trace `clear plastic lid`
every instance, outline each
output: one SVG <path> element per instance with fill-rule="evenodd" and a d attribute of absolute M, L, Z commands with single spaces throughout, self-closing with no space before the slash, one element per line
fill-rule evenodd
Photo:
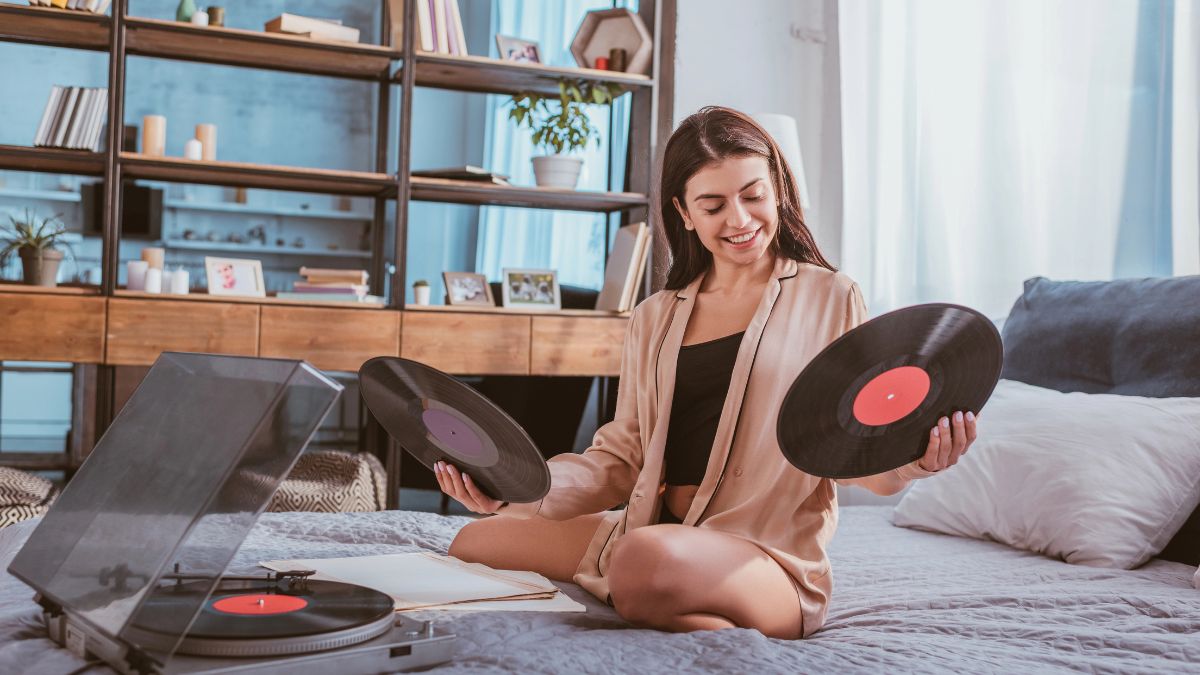
<path fill-rule="evenodd" d="M 107 634 L 170 655 L 213 590 L 240 544 L 338 397 L 343 387 L 302 361 L 164 352 L 9 567 L 9 571 L 53 602 Z M 188 597 L 164 624 L 158 611 L 153 634 L 166 637 L 152 645 L 139 644 L 138 613 L 177 565 L 182 573 L 202 579 L 208 590 Z"/>

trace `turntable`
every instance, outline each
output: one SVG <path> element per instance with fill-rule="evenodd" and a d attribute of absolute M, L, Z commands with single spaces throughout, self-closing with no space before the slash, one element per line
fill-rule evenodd
<path fill-rule="evenodd" d="M 238 576 L 226 570 L 242 542 L 340 394 L 342 387 L 305 363 L 297 361 L 164 352 L 8 569 L 35 590 L 51 638 L 84 659 L 100 659 L 122 673 L 378 673 L 426 667 L 449 660 L 454 636 L 430 624 L 395 614 L 391 597 L 373 590 L 339 582 L 313 580 L 308 569 Z"/>

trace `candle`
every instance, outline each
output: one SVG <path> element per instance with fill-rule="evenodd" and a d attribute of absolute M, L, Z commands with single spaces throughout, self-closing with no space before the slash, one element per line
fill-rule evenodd
<path fill-rule="evenodd" d="M 148 247 L 142 249 L 141 255 L 142 259 L 147 262 L 150 268 L 164 269 L 165 249 L 157 247 Z"/>
<path fill-rule="evenodd" d="M 184 150 L 184 155 L 185 159 L 198 161 L 203 158 L 203 147 L 201 141 L 194 138 L 189 140 L 185 143 Z"/>
<path fill-rule="evenodd" d="M 145 289 L 145 278 L 149 265 L 145 260 L 131 260 L 127 262 L 127 289 L 133 291 L 140 291 Z"/>
<path fill-rule="evenodd" d="M 200 26 L 207 26 L 209 23 L 209 16 L 207 12 L 202 10 L 197 10 L 192 16 L 190 20 L 192 24 Z"/>
<path fill-rule="evenodd" d="M 151 293 L 156 294 L 162 292 L 162 270 L 159 268 L 150 268 L 146 270 L 144 280 L 144 289 L 146 293 Z"/>
<path fill-rule="evenodd" d="M 185 295 L 189 293 L 189 272 L 183 268 L 179 268 L 173 272 L 171 276 L 170 293 L 174 294 Z"/>
<path fill-rule="evenodd" d="M 212 161 L 216 160 L 217 145 L 217 129 L 215 124 L 207 123 L 196 124 L 195 133 L 195 138 L 202 144 L 202 158 L 206 161 Z"/>
<path fill-rule="evenodd" d="M 166 117 L 159 115 L 145 115 L 143 119 L 143 126 L 142 149 L 144 154 L 148 156 L 163 156 L 165 152 L 165 141 Z"/>

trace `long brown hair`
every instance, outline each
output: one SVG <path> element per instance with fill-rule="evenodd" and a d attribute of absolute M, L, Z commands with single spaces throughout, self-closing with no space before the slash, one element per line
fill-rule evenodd
<path fill-rule="evenodd" d="M 663 227 L 673 257 L 664 288 L 673 290 L 682 288 L 712 266 L 712 255 L 701 242 L 697 233 L 686 229 L 682 217 L 672 203 L 672 198 L 677 198 L 685 205 L 685 185 L 702 168 L 729 158 L 762 156 L 768 162 L 778 204 L 779 227 L 770 248 L 776 255 L 818 265 L 836 271 L 820 252 L 812 235 L 805 223 L 794 175 L 775 142 L 765 130 L 746 114 L 725 107 L 709 106 L 701 109 L 684 120 L 670 137 L 664 152 L 659 197 Z"/>

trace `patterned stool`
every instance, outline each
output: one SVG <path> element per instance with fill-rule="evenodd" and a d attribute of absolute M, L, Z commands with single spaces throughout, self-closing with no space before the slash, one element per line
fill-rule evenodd
<path fill-rule="evenodd" d="M 0 528 L 44 514 L 53 502 L 57 494 L 52 483 L 40 477 L 12 468 L 0 467 Z"/>
<path fill-rule="evenodd" d="M 386 506 L 386 473 L 378 458 L 367 452 L 356 453 L 327 450 L 313 450 L 302 455 L 289 476 L 281 484 L 268 507 L 269 511 L 355 512 L 383 510 Z"/>

